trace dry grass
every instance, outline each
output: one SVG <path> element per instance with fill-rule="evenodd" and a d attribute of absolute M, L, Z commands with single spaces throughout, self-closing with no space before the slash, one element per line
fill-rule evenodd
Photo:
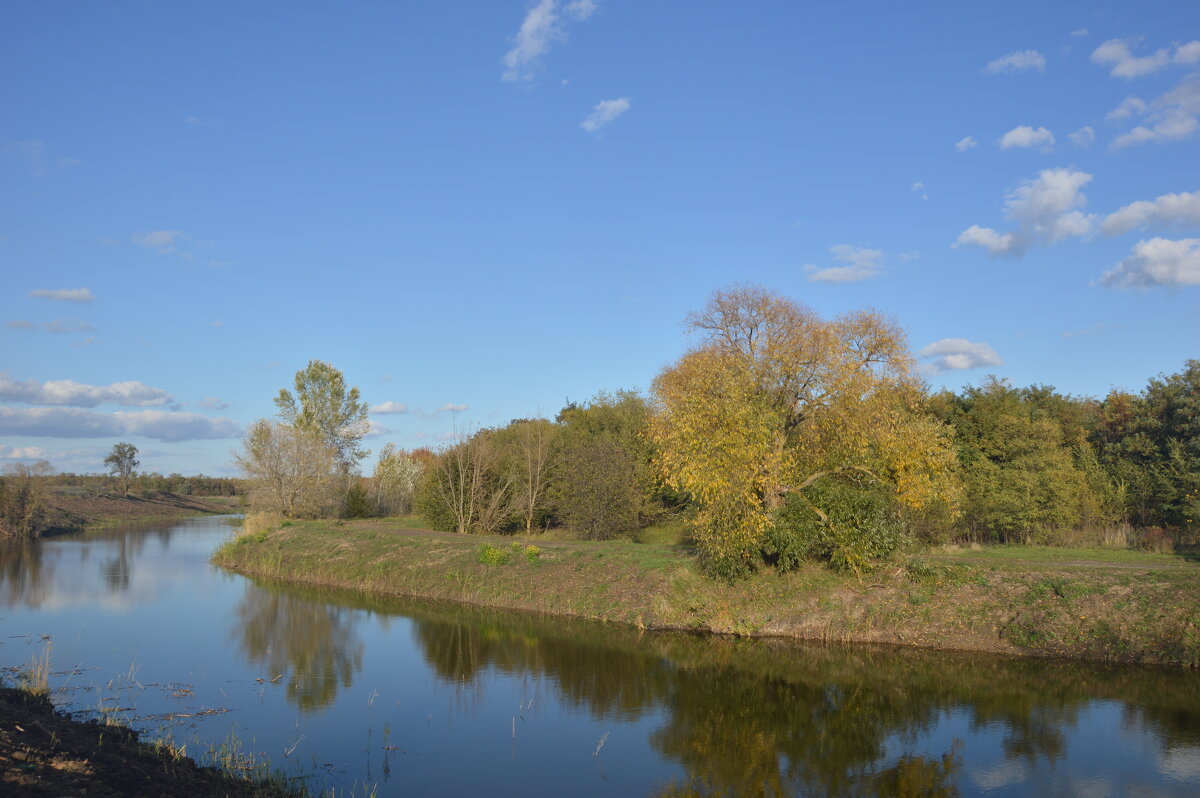
<path fill-rule="evenodd" d="M 240 530 L 241 534 L 250 535 L 273 531 L 283 526 L 284 522 L 283 516 L 277 513 L 263 512 L 248 513 L 244 518 Z"/>

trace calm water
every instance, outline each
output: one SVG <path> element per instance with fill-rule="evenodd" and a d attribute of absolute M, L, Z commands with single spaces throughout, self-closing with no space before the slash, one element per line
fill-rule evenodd
<path fill-rule="evenodd" d="M 411 796 L 958 795 L 1200 796 L 1200 678 L 1195 673 L 936 654 L 877 648 L 837 648 L 654 634 L 429 603 L 370 601 L 352 594 L 302 589 L 251 581 L 208 565 L 209 554 L 231 531 L 216 518 L 0 547 L 0 668 L 23 666 L 43 652 L 49 634 L 57 702 L 95 715 L 103 706 L 143 729 L 171 735 L 195 755 L 227 740 L 267 756 L 286 772 L 308 775 L 313 787 L 363 794 L 363 785 L 378 785 L 378 794 Z"/>

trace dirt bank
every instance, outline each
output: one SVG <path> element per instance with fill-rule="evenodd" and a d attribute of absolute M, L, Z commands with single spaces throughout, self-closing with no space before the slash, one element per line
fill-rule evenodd
<path fill-rule="evenodd" d="M 45 534 L 79 531 L 89 528 L 139 521 L 162 520 L 214 513 L 227 513 L 239 511 L 236 497 L 200 497 L 163 493 L 147 497 L 133 496 L 125 497 L 114 495 L 91 496 L 83 494 L 53 492 L 46 495 L 47 517 Z"/>
<path fill-rule="evenodd" d="M 288 796 L 275 786 L 254 784 L 211 768 L 200 768 L 193 760 L 166 746 L 142 743 L 134 731 L 122 727 L 75 720 L 56 711 L 48 699 L 10 688 L 0 688 L 0 794 L 7 796 L 238 796 Z"/>

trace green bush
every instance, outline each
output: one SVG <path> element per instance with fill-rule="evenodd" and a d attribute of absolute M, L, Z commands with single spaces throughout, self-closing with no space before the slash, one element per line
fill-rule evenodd
<path fill-rule="evenodd" d="M 457 530 L 455 517 L 450 506 L 446 503 L 438 489 L 437 480 L 438 476 L 434 468 L 428 468 L 423 473 L 418 483 L 413 499 L 413 509 L 424 521 L 430 528 L 440 531 L 453 532 Z"/>
<path fill-rule="evenodd" d="M 487 544 L 485 544 L 479 548 L 479 562 L 486 565 L 504 565 L 509 562 L 511 555 L 511 550 Z"/>
<path fill-rule="evenodd" d="M 347 489 L 344 499 L 341 514 L 342 518 L 365 518 L 371 514 L 371 505 L 366 488 L 361 483 L 357 482 Z"/>
<path fill-rule="evenodd" d="M 763 549 L 766 559 L 782 571 L 796 569 L 805 559 L 823 562 L 838 570 L 860 573 L 871 570 L 877 561 L 889 558 L 909 542 L 906 524 L 893 496 L 882 486 L 824 479 L 799 494 L 790 495 L 773 520 L 773 525 L 767 530 Z M 817 512 L 817 508 L 826 516 L 823 520 Z"/>

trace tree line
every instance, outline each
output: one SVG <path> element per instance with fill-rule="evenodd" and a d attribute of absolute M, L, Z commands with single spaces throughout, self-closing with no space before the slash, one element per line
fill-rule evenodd
<path fill-rule="evenodd" d="M 693 346 L 657 376 L 648 395 L 622 390 L 567 404 L 554 418 L 519 418 L 502 427 L 458 431 L 440 451 L 384 449 L 370 478 L 358 473 L 369 423 L 367 406 L 332 365 L 313 360 L 276 399 L 278 417 L 253 424 L 236 460 L 251 481 L 252 507 L 288 517 L 390 515 L 417 512 L 434 528 L 463 533 L 526 533 L 559 527 L 589 539 L 625 536 L 670 519 L 685 522 L 702 563 L 712 573 L 733 578 L 768 564 L 783 571 L 811 559 L 858 572 L 908 546 L 941 542 L 1097 543 L 1104 539 L 1160 545 L 1195 538 L 1200 510 L 1200 361 L 1188 361 L 1181 373 L 1152 379 L 1139 395 L 1115 390 L 1102 400 L 1061 394 L 1048 386 L 1017 388 L 993 377 L 961 391 L 929 393 L 898 325 L 880 314 L 864 310 L 828 320 L 782 296 L 749 285 L 717 291 L 706 307 L 687 318 Z"/>

